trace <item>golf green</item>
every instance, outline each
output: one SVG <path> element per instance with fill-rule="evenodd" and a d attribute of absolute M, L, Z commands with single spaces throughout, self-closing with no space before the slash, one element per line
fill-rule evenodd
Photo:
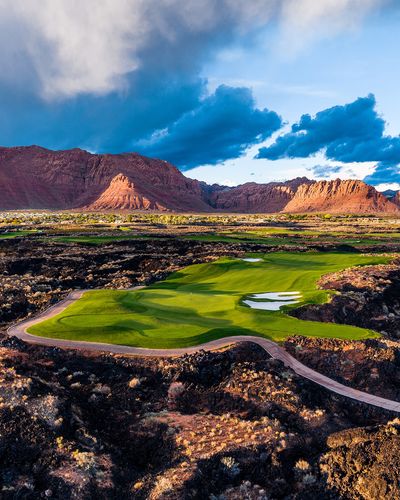
<path fill-rule="evenodd" d="M 257 335 L 280 341 L 293 334 L 310 336 L 355 339 L 377 337 L 377 332 L 351 326 L 300 320 L 285 314 L 288 309 L 306 304 L 326 302 L 333 292 L 317 289 L 317 281 L 322 275 L 359 265 L 388 263 L 389 257 L 346 253 L 302 253 L 279 252 L 253 255 L 255 262 L 232 258 L 222 258 L 210 263 L 193 265 L 175 273 L 165 280 L 136 291 L 105 290 L 88 292 L 58 315 L 30 327 L 27 332 L 35 335 L 60 339 L 81 340 L 153 348 L 170 348 L 194 345 L 218 338 L 233 335 Z M 268 292 L 298 292 L 301 297 L 299 303 L 284 306 L 276 311 L 255 309 L 247 306 L 243 301 L 252 297 L 257 304 L 258 299 L 251 296 Z"/>

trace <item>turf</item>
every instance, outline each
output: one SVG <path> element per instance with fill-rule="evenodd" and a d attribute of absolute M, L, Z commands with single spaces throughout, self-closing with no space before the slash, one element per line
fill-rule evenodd
<path fill-rule="evenodd" d="M 386 234 L 378 238 L 376 234 L 370 234 L 360 235 L 348 233 L 330 233 L 306 231 L 290 231 L 284 232 L 276 230 L 275 232 L 266 231 L 227 232 L 213 233 L 205 233 L 193 234 L 184 236 L 184 239 L 199 241 L 233 243 L 245 243 L 260 244 L 274 246 L 281 246 L 300 245 L 306 242 L 316 244 L 343 244 L 356 246 L 369 245 L 375 245 L 393 243 L 398 243 L 400 240 L 394 236 L 388 237 Z"/>
<path fill-rule="evenodd" d="M 0 239 L 12 239 L 14 238 L 27 236 L 38 232 L 34 230 L 20 230 L 18 231 L 14 231 L 6 233 L 1 233 L 0 235 Z"/>
<path fill-rule="evenodd" d="M 283 235 L 282 237 L 264 236 L 258 237 L 251 233 L 246 233 L 202 233 L 183 236 L 184 239 L 196 241 L 216 242 L 231 243 L 245 243 L 269 245 L 275 246 L 278 245 L 297 245 L 301 243 L 301 239 L 291 239 Z"/>
<path fill-rule="evenodd" d="M 229 231 L 183 235 L 182 238 L 188 240 L 210 242 L 262 244 L 272 246 L 281 246 L 302 245 L 305 241 L 317 244 L 327 244 L 338 243 L 356 246 L 365 245 L 375 245 L 385 243 L 397 243 L 395 236 L 387 237 L 384 235 L 378 239 L 377 234 L 355 235 L 348 233 L 319 233 L 311 231 L 286 230 L 271 228 L 261 230 L 245 231 L 240 232 L 234 231 Z M 155 238 L 149 234 L 92 235 L 70 235 L 56 236 L 52 237 L 52 240 L 63 243 L 74 243 L 95 246 L 139 239 L 145 240 Z M 121 232 L 128 233 L 128 228 L 120 228 Z M 168 236 L 163 236 L 163 239 L 168 238 Z"/>
<path fill-rule="evenodd" d="M 173 274 L 167 279 L 137 291 L 118 291 L 114 290 L 90 291 L 59 315 L 29 328 L 29 333 L 46 337 L 101 342 L 153 348 L 172 348 L 199 344 L 209 340 L 231 335 L 258 335 L 282 342 L 288 335 L 299 334 L 309 336 L 356 339 L 377 337 L 376 332 L 351 326 L 305 321 L 287 315 L 283 310 L 275 312 L 252 309 L 244 305 L 242 301 L 250 294 L 265 292 L 290 291 L 300 291 L 303 295 L 303 301 L 300 305 L 308 303 L 324 303 L 332 292 L 317 289 L 316 282 L 322 275 L 357 265 L 380 264 L 388 261 L 388 257 L 341 253 L 302 253 L 279 252 L 268 254 L 256 254 L 262 257 L 262 262 L 246 262 L 239 259 L 223 258 L 211 263 L 190 266 Z"/>
<path fill-rule="evenodd" d="M 61 236 L 53 237 L 52 239 L 59 242 L 64 243 L 75 243 L 89 245 L 98 245 L 109 244 L 115 242 L 119 242 L 140 239 L 149 239 L 149 236 L 132 234 L 133 235 L 122 235 L 120 236 L 108 235 L 76 236 Z"/>

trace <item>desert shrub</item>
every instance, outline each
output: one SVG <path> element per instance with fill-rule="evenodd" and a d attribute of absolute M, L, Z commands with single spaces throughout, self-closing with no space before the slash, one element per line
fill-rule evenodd
<path fill-rule="evenodd" d="M 230 456 L 225 456 L 227 457 L 222 457 L 220 463 L 221 461 L 222 468 L 225 474 L 232 478 L 237 476 L 239 475 L 241 471 L 239 465 L 235 460 L 234 458 Z"/>
<path fill-rule="evenodd" d="M 173 382 L 170 386 L 168 392 L 168 409 L 174 411 L 178 411 L 182 413 L 191 414 L 196 412 L 201 401 L 201 397 L 199 393 L 193 388 L 189 388 L 184 384 L 180 382 Z"/>
<path fill-rule="evenodd" d="M 185 394 L 186 390 L 186 389 L 183 383 L 179 382 L 172 382 L 168 390 L 168 408 L 173 410 L 177 410 L 180 408 L 182 400 Z"/>
<path fill-rule="evenodd" d="M 302 459 L 301 459 L 297 461 L 295 465 L 295 469 L 301 471 L 307 471 L 310 469 L 310 465 L 306 460 Z"/>
<path fill-rule="evenodd" d="M 141 379 L 137 377 L 133 377 L 128 383 L 128 387 L 132 389 L 134 389 L 140 386 L 141 382 Z"/>

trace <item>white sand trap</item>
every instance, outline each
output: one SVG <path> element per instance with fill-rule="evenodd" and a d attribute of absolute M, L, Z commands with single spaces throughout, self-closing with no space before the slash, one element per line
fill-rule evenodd
<path fill-rule="evenodd" d="M 264 299 L 264 301 L 260 300 L 244 300 L 243 303 L 254 309 L 266 310 L 273 311 L 278 311 L 283 306 L 291 304 L 295 304 L 299 302 L 302 298 L 302 294 L 299 292 L 269 292 L 265 293 L 254 294 L 250 296 L 250 299 Z"/>
<path fill-rule="evenodd" d="M 241 258 L 242 261 L 249 262 L 259 262 L 263 260 L 260 258 Z"/>

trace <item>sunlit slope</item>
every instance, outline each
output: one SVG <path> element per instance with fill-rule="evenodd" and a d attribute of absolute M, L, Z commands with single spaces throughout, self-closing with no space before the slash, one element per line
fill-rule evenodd
<path fill-rule="evenodd" d="M 59 315 L 31 327 L 28 332 L 36 335 L 55 338 L 101 342 L 153 348 L 168 348 L 194 345 L 216 338 L 238 334 L 261 335 L 279 342 L 294 334 L 312 336 L 357 339 L 377 336 L 372 331 L 351 326 L 305 321 L 289 316 L 283 311 L 266 311 L 248 308 L 242 301 L 249 295 L 266 292 L 299 292 L 303 295 L 301 303 L 283 308 L 297 307 L 309 303 L 321 303 L 328 300 L 330 292 L 317 289 L 317 281 L 322 275 L 354 266 L 385 263 L 389 259 L 385 257 L 343 253 L 300 253 L 281 252 L 268 254 L 256 254 L 263 259 L 258 262 L 247 262 L 239 259 L 223 258 L 211 263 L 190 266 L 171 275 L 168 279 L 138 291 L 123 291 L 109 290 L 89 292 Z"/>

